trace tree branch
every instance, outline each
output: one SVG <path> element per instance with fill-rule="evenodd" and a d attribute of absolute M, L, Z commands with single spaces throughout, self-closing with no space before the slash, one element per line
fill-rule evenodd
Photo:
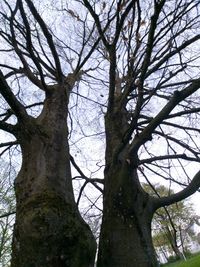
<path fill-rule="evenodd" d="M 47 86 L 45 82 L 44 77 L 43 71 L 33 51 L 33 47 L 31 35 L 31 31 L 29 23 L 25 13 L 23 5 L 21 0 L 19 2 L 19 8 L 21 13 L 22 19 L 24 23 L 26 31 L 26 42 L 27 50 L 29 51 L 31 58 L 33 61 L 39 72 L 40 76 L 41 82 L 44 88 L 45 91 Z"/>
<path fill-rule="evenodd" d="M 173 155 L 169 155 L 157 156 L 150 158 L 139 160 L 139 165 L 145 164 L 149 164 L 155 161 L 165 160 L 174 159 L 182 159 L 190 161 L 200 162 L 200 158 L 197 158 L 189 157 L 185 154 L 177 154 Z"/>
<path fill-rule="evenodd" d="M 141 133 L 138 137 L 134 139 L 131 145 L 130 154 L 135 153 L 139 148 L 145 141 L 151 140 L 152 136 L 151 136 L 156 127 L 160 125 L 164 119 L 167 119 L 171 111 L 182 101 L 195 92 L 200 88 L 200 79 L 196 79 L 198 80 L 194 80 L 191 84 L 181 91 L 175 91 L 173 95 L 169 101 L 157 115 L 151 121 Z"/>
<path fill-rule="evenodd" d="M 14 134 L 15 130 L 15 126 L 7 123 L 3 121 L 0 121 L 0 129 L 10 133 L 13 134 Z"/>
<path fill-rule="evenodd" d="M 104 32 L 102 29 L 100 21 L 98 16 L 95 12 L 88 0 L 83 0 L 84 3 L 86 8 L 88 9 L 96 24 L 97 28 L 97 29 L 102 40 L 106 48 L 109 48 L 110 46 L 110 45 L 105 37 Z"/>
<path fill-rule="evenodd" d="M 192 44 L 200 39 L 200 34 L 197 35 L 186 41 L 181 45 L 172 51 L 171 51 L 163 57 L 162 58 L 157 64 L 147 71 L 146 76 L 145 74 L 145 78 L 149 76 L 153 73 L 157 71 L 161 65 L 162 65 L 175 55 L 179 53 L 184 49 L 186 48 L 191 44 Z"/>
<path fill-rule="evenodd" d="M 1 215 L 0 214 L 0 219 L 7 217 L 11 215 L 15 215 L 16 213 L 16 211 L 10 211 L 12 212 L 5 213 Z"/>
<path fill-rule="evenodd" d="M 0 148 L 7 146 L 12 147 L 10 146 L 17 145 L 20 143 L 17 141 L 9 141 L 11 142 L 1 143 L 0 144 Z"/>
<path fill-rule="evenodd" d="M 24 68 L 23 69 L 24 73 L 32 83 L 33 83 L 41 89 L 44 90 L 43 86 L 41 82 L 31 70 L 28 63 L 25 58 L 25 56 L 31 57 L 30 56 L 28 53 L 21 52 L 23 51 L 20 48 L 20 46 L 24 48 L 24 46 L 20 44 L 17 40 L 17 38 L 15 32 L 14 23 L 14 19 L 18 9 L 19 4 L 17 0 L 17 2 L 14 11 L 11 10 L 11 17 L 9 18 L 5 18 L 9 20 L 10 24 L 10 28 L 11 36 L 10 36 L 6 33 L 0 33 L 1 35 L 6 41 L 8 43 L 11 45 L 18 56 L 22 63 Z M 6 35 L 7 38 L 6 39 L 4 35 Z"/>
<path fill-rule="evenodd" d="M 28 118 L 28 115 L 24 106 L 18 101 L 16 97 L 13 93 L 11 89 L 7 83 L 2 72 L 0 70 L 0 92 L 13 111 L 15 115 L 16 115 L 19 120 L 23 120 Z M 4 126 L 4 124 L 1 125 Z"/>
<path fill-rule="evenodd" d="M 104 180 L 102 179 L 97 179 L 99 178 L 93 179 L 89 178 L 84 174 L 76 163 L 73 157 L 70 154 L 70 160 L 75 169 L 76 169 L 83 179 L 86 179 L 84 180 L 88 183 L 90 183 L 95 187 L 102 193 L 103 193 L 103 192 L 102 188 L 99 187 L 96 183 L 96 182 L 99 183 L 103 184 L 104 182 Z"/>
<path fill-rule="evenodd" d="M 32 14 L 40 26 L 43 33 L 46 38 L 48 44 L 53 56 L 56 68 L 57 74 L 57 78 L 59 82 L 61 82 L 63 77 L 63 75 L 60 63 L 59 57 L 56 50 L 53 40 L 52 36 L 49 31 L 45 23 L 37 11 L 32 1 L 30 0 L 25 0 Z"/>
<path fill-rule="evenodd" d="M 142 64 L 141 71 L 140 81 L 143 85 L 144 80 L 148 67 L 149 66 L 152 53 L 154 40 L 155 30 L 156 32 L 157 23 L 159 16 L 165 2 L 165 0 L 163 0 L 158 3 L 155 3 L 154 9 L 154 13 L 152 17 L 151 18 L 151 22 L 148 37 L 145 54 L 145 56 Z"/>
<path fill-rule="evenodd" d="M 176 202 L 178 202 L 190 196 L 198 190 L 200 186 L 200 171 L 198 171 L 188 186 L 184 189 L 179 192 L 167 197 L 163 197 L 154 200 L 154 206 L 155 210 L 161 207 L 167 206 L 172 204 Z"/>

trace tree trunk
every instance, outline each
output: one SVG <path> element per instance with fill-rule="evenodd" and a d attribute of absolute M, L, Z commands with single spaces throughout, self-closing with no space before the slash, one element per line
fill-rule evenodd
<path fill-rule="evenodd" d="M 173 231 L 172 230 L 172 233 L 168 226 L 166 226 L 166 233 L 172 249 L 175 254 L 177 259 L 182 259 L 184 258 L 183 255 L 178 247 L 177 242 L 177 236 L 175 227 Z"/>
<path fill-rule="evenodd" d="M 111 166 L 110 167 L 105 175 L 104 211 L 101 232 L 97 267 L 153 267 L 158 266 L 155 252 L 153 247 L 151 235 L 151 223 L 153 212 L 152 200 L 148 194 L 144 192 L 139 183 L 136 170 L 132 169 L 132 166 L 126 160 L 124 163 L 120 162 Z"/>
<path fill-rule="evenodd" d="M 20 125 L 18 137 L 22 150 L 22 166 L 18 176 L 15 182 L 16 197 L 17 201 L 16 220 L 14 230 L 12 260 L 11 267 L 93 267 L 95 255 L 96 245 L 94 238 L 88 226 L 81 217 L 76 206 L 73 193 L 71 178 L 68 143 L 67 139 L 68 133 L 66 122 L 67 118 L 67 111 L 68 97 L 65 90 L 61 87 L 54 87 L 47 97 L 42 113 L 37 119 L 31 118 L 22 125 Z"/>
<path fill-rule="evenodd" d="M 105 175 L 103 209 L 103 214 L 101 231 L 99 245 L 98 260 L 97 267 L 156 267 L 158 265 L 151 235 L 151 223 L 154 211 L 154 198 L 150 197 L 141 187 L 137 174 L 137 167 L 138 159 L 136 150 L 130 155 L 130 149 L 129 140 L 125 137 L 130 129 L 130 125 L 127 120 L 128 113 L 124 105 L 121 104 L 120 96 L 115 98 L 112 108 L 108 109 L 105 118 L 106 142 L 106 160 Z"/>

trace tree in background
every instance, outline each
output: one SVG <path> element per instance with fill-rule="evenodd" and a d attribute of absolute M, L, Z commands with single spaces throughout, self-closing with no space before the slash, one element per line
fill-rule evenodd
<path fill-rule="evenodd" d="M 0 164 L 0 266 L 3 267 L 9 266 L 10 259 L 11 253 L 11 247 L 12 233 L 14 221 L 15 207 L 15 199 L 13 185 L 13 180 L 16 174 L 14 170 L 14 168 L 10 167 L 10 164 L 3 161 L 1 161 Z"/>
<path fill-rule="evenodd" d="M 158 266 L 151 235 L 151 223 L 153 215 L 157 209 L 182 200 L 194 193 L 200 187 L 200 172 L 192 173 L 185 163 L 199 163 L 199 148 L 197 144 L 199 137 L 198 123 L 200 110 L 198 100 L 200 84 L 199 59 L 199 5 L 197 1 L 175 0 L 170 1 L 160 0 L 95 1 L 81 0 L 67 2 L 59 1 L 44 2 L 25 0 L 17 0 L 12 4 L 5 0 L 0 3 L 1 7 L 1 61 L 0 90 L 2 97 L 0 129 L 13 135 L 16 138 L 0 146 L 8 148 L 13 145 L 20 144 L 22 155 L 22 167 L 15 181 L 15 187 L 17 206 L 13 242 L 12 267 L 52 267 L 59 266 L 66 267 L 93 266 L 95 253 L 95 242 L 90 230 L 80 216 L 74 197 L 70 161 L 84 182 L 77 200 L 78 204 L 85 187 L 90 183 L 103 194 L 103 216 L 100 234 L 97 267 L 153 267 Z M 69 152 L 69 144 L 78 134 L 78 139 L 83 139 L 87 148 L 82 156 L 87 159 L 90 144 L 85 138 L 96 136 L 95 148 L 99 137 L 89 128 L 94 122 L 98 122 L 105 138 L 104 180 L 86 176 Z M 176 194 L 157 197 L 149 194 L 142 188 L 141 180 L 156 180 L 161 178 L 179 184 L 185 188 Z M 68 126 L 66 121 L 69 114 Z"/>
<path fill-rule="evenodd" d="M 172 205 L 167 208 L 161 208 L 155 212 L 152 223 L 153 239 L 154 246 L 156 247 L 159 255 L 159 251 L 163 251 L 164 247 L 171 253 L 175 254 L 177 259 L 187 258 L 185 256 L 189 250 L 188 244 L 191 240 L 193 234 L 191 230 L 192 225 L 198 220 L 197 216 L 196 216 L 191 203 L 187 203 L 186 201 L 182 201 Z M 174 191 L 165 187 L 161 185 L 155 185 L 152 187 L 145 183 L 144 187 L 147 192 L 155 196 L 161 197 L 165 195 L 170 195 L 174 194 Z"/>

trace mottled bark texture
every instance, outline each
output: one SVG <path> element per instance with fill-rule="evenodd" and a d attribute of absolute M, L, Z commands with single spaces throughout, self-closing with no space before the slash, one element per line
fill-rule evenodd
<path fill-rule="evenodd" d="M 113 166 L 106 175 L 107 181 L 105 186 L 104 207 L 104 212 L 101 233 L 98 260 L 98 267 L 153 267 L 158 266 L 152 242 L 151 233 L 151 223 L 153 212 L 152 201 L 149 195 L 143 191 L 143 190 L 139 185 L 137 175 L 135 170 L 133 170 L 129 164 L 125 162 L 124 164 L 118 164 L 117 166 Z"/>
<path fill-rule="evenodd" d="M 15 222 L 13 242 L 12 267 L 93 267 L 96 247 L 94 238 L 88 226 L 81 217 L 75 203 L 72 187 L 69 156 L 68 139 L 67 141 L 68 132 L 66 123 L 68 98 L 66 92 L 62 87 L 54 86 L 48 93 L 42 113 L 37 119 L 31 118 L 19 125 L 19 130 L 18 139 L 21 145 L 22 151 L 22 166 L 18 176 L 15 182 L 15 186 L 17 202 L 16 223 Z"/>
<path fill-rule="evenodd" d="M 108 111 L 105 119 L 106 131 L 106 164 L 105 173 L 104 206 L 103 219 L 102 223 L 97 267 L 154 267 L 158 266 L 152 242 L 151 233 L 151 222 L 154 210 L 154 199 L 149 196 L 142 188 L 138 179 L 137 172 L 137 152 L 130 157 L 130 148 L 129 143 L 123 143 L 125 135 L 129 126 L 127 122 L 127 114 L 125 109 L 121 110 L 116 100 L 114 108 Z"/>

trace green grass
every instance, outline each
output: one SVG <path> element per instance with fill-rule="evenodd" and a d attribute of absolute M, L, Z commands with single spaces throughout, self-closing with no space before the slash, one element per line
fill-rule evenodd
<path fill-rule="evenodd" d="M 171 264 L 165 265 L 165 267 L 200 267 L 200 256 L 199 254 L 191 258 L 186 261 L 182 261 L 173 263 Z"/>

